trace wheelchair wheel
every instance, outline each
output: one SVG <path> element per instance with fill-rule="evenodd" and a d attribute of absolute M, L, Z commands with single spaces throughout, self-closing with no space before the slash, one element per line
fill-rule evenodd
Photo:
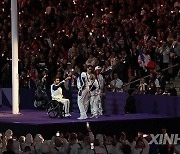
<path fill-rule="evenodd" d="M 48 117 L 55 118 L 59 115 L 59 105 L 58 101 L 54 100 L 52 100 L 48 103 L 47 108 L 47 114 L 50 116 Z"/>

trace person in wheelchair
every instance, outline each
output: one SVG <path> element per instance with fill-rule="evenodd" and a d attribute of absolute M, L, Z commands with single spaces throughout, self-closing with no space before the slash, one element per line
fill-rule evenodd
<path fill-rule="evenodd" d="M 64 80 L 60 82 L 60 80 L 58 76 L 56 76 L 54 80 L 54 82 L 51 86 L 51 94 L 52 100 L 54 100 L 58 101 L 58 102 L 63 104 L 65 109 L 65 115 L 63 116 L 68 117 L 72 116 L 71 115 L 69 112 L 70 103 L 69 99 L 64 98 L 63 93 L 62 95 L 62 90 L 61 86 L 63 85 L 65 81 L 71 79 L 71 77 L 68 77 Z"/>
<path fill-rule="evenodd" d="M 35 92 L 35 96 L 34 107 L 38 109 L 46 109 L 46 107 L 48 103 L 49 100 L 48 99 L 47 92 L 46 94 L 45 88 L 44 90 L 41 83 L 38 83 L 37 86 L 37 90 Z"/>

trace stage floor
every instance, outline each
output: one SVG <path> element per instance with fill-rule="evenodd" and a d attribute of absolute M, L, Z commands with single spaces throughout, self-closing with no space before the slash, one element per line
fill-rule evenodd
<path fill-rule="evenodd" d="M 92 129 L 94 133 L 118 134 L 120 131 L 131 132 L 143 131 L 144 132 L 155 132 L 161 130 L 162 127 L 166 127 L 169 131 L 172 128 L 171 132 L 179 131 L 180 129 L 176 124 L 179 123 L 180 119 L 175 117 L 153 114 L 136 114 L 114 115 L 104 115 L 96 119 L 91 119 L 89 118 L 85 120 L 78 120 L 79 113 L 72 113 L 72 118 L 62 118 L 64 119 L 56 118 L 52 118 L 48 117 L 46 111 L 38 110 L 20 110 L 20 114 L 14 115 L 10 109 L 6 108 L 0 108 L 0 132 L 3 132 L 8 129 L 12 129 L 15 133 L 16 136 L 24 135 L 30 132 L 34 135 L 40 133 L 48 139 L 53 135 L 59 130 L 64 133 L 67 132 L 81 132 L 86 133 L 87 131 L 86 126 L 86 122 L 89 122 Z M 90 117 L 90 113 L 88 116 Z"/>
<path fill-rule="evenodd" d="M 13 114 L 11 113 L 13 112 L 8 109 L 3 109 L 0 113 L 0 123 L 14 123 L 31 124 L 35 125 L 46 124 L 54 124 L 73 123 L 92 122 L 107 121 L 115 121 L 134 120 L 142 120 L 155 119 L 174 118 L 172 117 L 163 115 L 151 114 L 133 114 L 115 115 L 104 115 L 97 118 L 89 118 L 85 120 L 78 120 L 77 118 L 79 117 L 79 113 L 72 113 L 72 117 L 68 118 L 62 118 L 64 119 L 58 118 L 51 118 L 47 115 L 46 111 L 38 110 L 22 110 L 21 109 L 20 114 Z M 92 115 L 88 114 L 88 118 L 89 117 Z"/>

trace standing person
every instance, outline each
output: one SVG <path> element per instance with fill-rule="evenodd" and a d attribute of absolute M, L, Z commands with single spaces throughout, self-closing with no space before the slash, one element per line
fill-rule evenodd
<path fill-rule="evenodd" d="M 128 92 L 129 95 L 127 99 L 126 98 L 125 112 L 127 114 L 136 113 L 136 108 L 135 99 L 133 95 L 134 91 L 134 89 L 130 89 Z"/>
<path fill-rule="evenodd" d="M 159 53 L 161 57 L 160 62 L 160 66 L 161 70 L 168 68 L 168 65 L 170 61 L 170 49 L 167 43 L 168 42 L 164 40 L 162 43 L 161 47 L 158 49 L 157 48 L 157 53 Z M 168 70 L 165 70 L 165 73 L 169 81 L 169 75 Z"/>
<path fill-rule="evenodd" d="M 98 115 L 102 114 L 102 113 L 99 108 L 99 103 L 101 100 L 99 90 L 99 86 L 98 81 L 94 74 L 91 74 L 90 77 L 90 86 L 89 84 L 90 88 L 89 86 L 90 95 L 90 99 L 91 113 L 92 114 L 91 118 L 98 118 Z M 100 114 L 99 112 L 101 112 Z"/>
<path fill-rule="evenodd" d="M 70 103 L 69 99 L 66 99 L 63 97 L 62 90 L 61 86 L 66 82 L 64 81 L 71 79 L 71 77 L 68 77 L 64 80 L 60 82 L 60 80 L 58 76 L 56 76 L 54 80 L 54 82 L 51 86 L 51 92 L 52 100 L 55 100 L 63 104 L 65 108 L 65 117 L 69 117 L 71 116 L 69 112 L 69 109 Z"/>
<path fill-rule="evenodd" d="M 78 93 L 78 97 L 77 99 L 78 105 L 80 112 L 80 117 L 78 118 L 79 120 L 86 119 L 88 118 L 86 112 L 87 114 L 88 106 L 90 105 L 88 105 L 90 97 L 89 93 L 89 89 L 90 75 L 92 72 L 93 68 L 90 64 L 87 68 L 87 72 L 82 72 L 79 76 L 77 82 L 77 86 L 79 90 Z"/>
<path fill-rule="evenodd" d="M 172 53 L 170 54 L 172 54 L 171 59 L 172 57 L 172 65 L 174 65 L 178 63 L 179 63 L 180 59 L 180 34 L 178 33 L 175 40 L 174 41 L 171 46 Z M 173 72 L 172 76 L 173 78 L 178 75 L 179 69 L 179 67 L 175 67 L 173 68 Z"/>
<path fill-rule="evenodd" d="M 73 112 L 73 106 L 72 97 L 73 91 L 77 89 L 77 79 L 78 75 L 75 71 L 74 69 L 71 69 L 69 73 L 68 71 L 68 76 L 72 78 L 66 82 L 65 83 L 65 87 L 67 94 L 66 92 L 66 96 L 70 101 L 70 112 Z"/>
<path fill-rule="evenodd" d="M 103 109 L 105 109 L 105 105 L 104 102 L 105 102 L 103 98 L 104 86 L 104 79 L 102 75 L 100 73 L 102 69 L 100 66 L 96 66 L 95 68 L 95 72 L 99 88 L 100 101 L 98 102 L 99 114 L 100 115 L 104 114 L 103 113 Z M 103 103 L 103 108 L 102 106 Z"/>

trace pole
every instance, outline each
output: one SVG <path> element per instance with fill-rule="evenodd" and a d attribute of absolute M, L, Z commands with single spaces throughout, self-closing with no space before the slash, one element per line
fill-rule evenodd
<path fill-rule="evenodd" d="M 11 26 L 12 48 L 12 113 L 15 114 L 19 114 L 19 82 L 18 65 L 18 27 L 17 23 L 18 25 L 17 6 L 17 0 L 11 0 Z"/>

